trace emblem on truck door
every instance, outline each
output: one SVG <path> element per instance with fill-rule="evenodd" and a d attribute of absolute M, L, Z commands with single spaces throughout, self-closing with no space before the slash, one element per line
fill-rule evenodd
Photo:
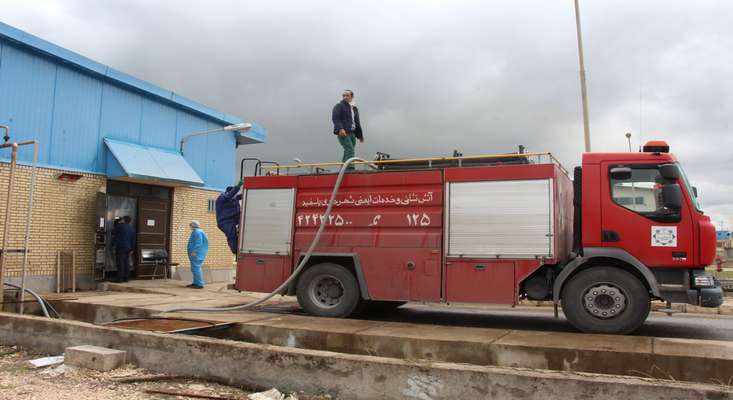
<path fill-rule="evenodd" d="M 651 226 L 651 247 L 677 247 L 677 226 Z"/>

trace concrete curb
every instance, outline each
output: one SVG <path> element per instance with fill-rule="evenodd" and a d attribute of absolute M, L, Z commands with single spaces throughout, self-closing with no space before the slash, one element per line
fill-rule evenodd
<path fill-rule="evenodd" d="M 161 372 L 190 376 L 243 386 L 256 385 L 318 393 L 326 392 L 340 399 L 501 399 L 512 398 L 546 400 L 577 398 L 591 398 L 595 400 L 692 398 L 701 399 L 733 399 L 733 388 L 729 387 L 638 378 L 625 378 L 613 376 L 441 363 L 407 361 L 387 358 L 258 345 L 233 341 L 125 330 L 91 325 L 86 323 L 0 313 L 0 344 L 25 346 L 36 351 L 58 354 L 70 346 L 86 344 L 113 348 L 129 352 L 129 360 L 142 367 Z"/>
<path fill-rule="evenodd" d="M 729 382 L 733 377 L 733 342 L 723 341 L 608 335 L 590 335 L 579 333 L 524 331 L 519 330 L 461 327 L 433 327 L 429 325 L 397 322 L 322 318 L 261 312 L 240 312 L 233 315 L 225 313 L 174 313 L 161 315 L 221 322 L 236 322 L 234 326 L 213 336 L 258 344 L 413 360 L 527 368 L 661 378 L 693 382 L 710 383 Z M 63 314 L 77 320 L 93 323 L 101 323 L 123 318 L 135 318 L 151 316 L 159 313 L 150 309 L 101 304 L 94 305 L 65 301 L 53 304 Z"/>
<path fill-rule="evenodd" d="M 405 323 L 343 320 L 294 316 L 271 315 L 271 317 L 239 322 L 225 333 L 226 337 L 253 343 L 404 359 L 418 359 L 437 362 L 446 362 L 580 372 L 653 377 L 703 383 L 729 382 L 733 377 L 733 343 L 722 341 L 607 335 L 592 335 L 577 333 L 522 331 L 499 329 L 442 327 L 432 330 L 430 326 Z M 202 317 L 192 314 L 183 314 L 190 318 Z"/>

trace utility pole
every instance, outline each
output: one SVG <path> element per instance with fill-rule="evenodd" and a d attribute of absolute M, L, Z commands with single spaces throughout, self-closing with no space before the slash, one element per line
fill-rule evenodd
<path fill-rule="evenodd" d="M 591 151 L 590 136 L 588 116 L 587 93 L 585 73 L 581 30 L 579 10 L 579 0 L 574 0 L 575 7 L 576 27 L 579 57 L 580 75 L 582 106 L 584 129 L 585 149 L 586 153 Z"/>

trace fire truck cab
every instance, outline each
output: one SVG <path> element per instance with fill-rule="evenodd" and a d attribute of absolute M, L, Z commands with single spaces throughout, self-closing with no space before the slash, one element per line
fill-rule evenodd
<path fill-rule="evenodd" d="M 302 308 L 313 315 L 345 318 L 363 307 L 396 308 L 408 301 L 502 304 L 516 305 L 520 299 L 553 300 L 573 326 L 584 332 L 629 334 L 642 325 L 649 313 L 652 299 L 714 307 L 722 303 L 722 288 L 704 269 L 715 257 L 715 231 L 677 159 L 664 142 L 654 140 L 637 153 L 586 153 L 570 179 L 569 173 L 548 153 L 528 153 L 407 160 L 383 160 L 365 164 L 366 169 L 347 173 L 339 187 L 330 215 L 324 215 L 338 175 L 331 173 L 311 173 L 325 165 L 275 166 L 275 175 L 248 177 L 244 184 L 236 288 L 244 291 L 271 292 L 283 283 L 299 265 L 321 224 L 326 225 L 319 242 L 298 277 L 281 293 L 296 295 Z M 309 171 L 299 175 L 283 175 L 292 170 Z"/>

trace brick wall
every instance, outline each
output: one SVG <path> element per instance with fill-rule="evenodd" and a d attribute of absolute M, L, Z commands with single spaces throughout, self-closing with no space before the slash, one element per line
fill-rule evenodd
<path fill-rule="evenodd" d="M 93 266 L 93 245 L 96 210 L 96 192 L 106 187 L 106 176 L 79 172 L 83 177 L 75 182 L 59 181 L 58 177 L 64 170 L 38 167 L 37 172 L 36 187 L 30 236 L 28 267 L 28 276 L 55 276 L 56 256 L 59 250 L 76 250 L 77 274 L 91 274 Z M 172 261 L 188 267 L 186 248 L 190 230 L 188 226 L 191 219 L 198 219 L 209 239 L 210 250 L 203 266 L 210 268 L 225 268 L 232 267 L 234 259 L 226 243 L 226 238 L 216 226 L 215 214 L 207 212 L 208 200 L 217 198 L 219 192 L 185 187 L 174 189 L 171 229 L 171 241 Z M 8 248 L 13 249 L 23 249 L 28 198 L 31 177 L 31 167 L 18 164 L 16 168 Z M 0 246 L 2 242 L 10 165 L 5 162 L 0 162 Z M 21 275 L 23 255 L 19 253 L 7 253 L 5 269 L 5 277 L 17 277 Z"/>
<path fill-rule="evenodd" d="M 235 259 L 227 244 L 226 237 L 216 226 L 216 214 L 208 212 L 208 200 L 215 200 L 220 192 L 188 187 L 179 187 L 174 189 L 171 229 L 171 257 L 173 262 L 177 262 L 184 267 L 189 266 L 187 255 L 187 244 L 190 233 L 189 223 L 193 219 L 198 220 L 207 236 L 209 241 L 209 252 L 204 264 L 205 268 L 231 268 Z"/>
<path fill-rule="evenodd" d="M 91 274 L 93 265 L 93 244 L 96 209 L 96 192 L 106 186 L 106 177 L 99 175 L 83 173 L 82 178 L 75 182 L 58 181 L 58 176 L 65 171 L 38 167 L 30 236 L 28 272 L 28 276 L 55 275 L 57 250 L 75 250 L 77 270 L 79 274 Z M 31 167 L 23 165 L 16 165 L 8 248 L 13 249 L 23 249 L 26 217 L 31 176 Z M 5 224 L 5 213 L 10 167 L 9 163 L 4 162 L 0 164 L 0 246 Z M 23 258 L 22 254 L 9 253 L 6 257 L 5 272 L 6 277 L 20 276 Z"/>

